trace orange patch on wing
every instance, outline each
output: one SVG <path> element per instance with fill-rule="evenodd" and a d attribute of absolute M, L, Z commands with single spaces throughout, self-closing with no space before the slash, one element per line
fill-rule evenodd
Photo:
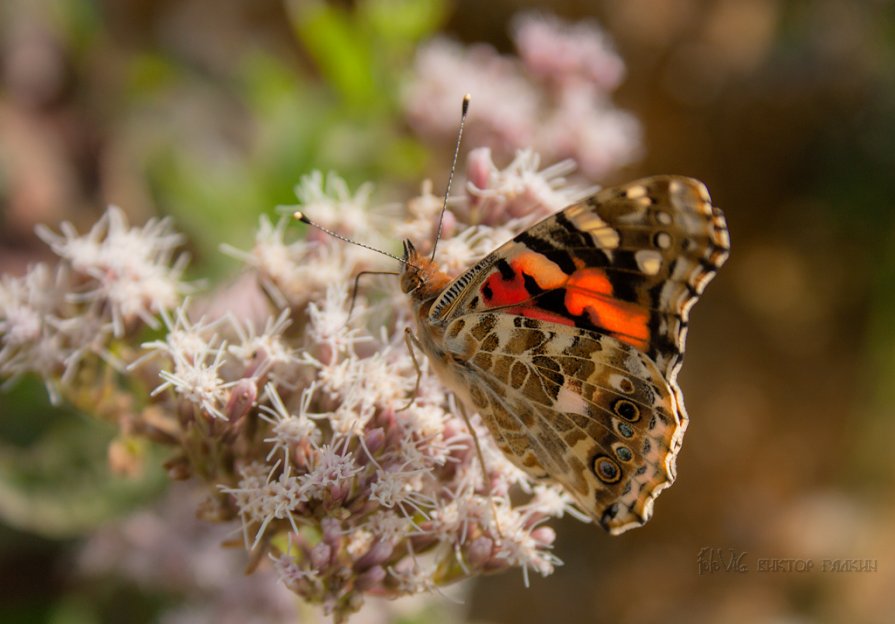
<path fill-rule="evenodd" d="M 495 269 L 484 282 L 480 290 L 484 294 L 487 288 L 492 295 L 485 298 L 488 306 L 495 307 L 502 307 L 524 302 L 531 299 L 533 293 L 529 292 L 525 286 L 523 273 L 534 279 L 540 288 L 544 290 L 550 290 L 560 287 L 565 283 L 567 276 L 557 265 L 541 254 L 533 252 L 523 252 L 511 258 L 508 262 L 514 273 L 513 278 L 508 280 L 504 279 L 500 272 Z"/>
<path fill-rule="evenodd" d="M 594 268 L 578 270 L 567 279 L 565 303 L 566 307 L 572 315 L 578 316 L 586 313 L 595 326 L 607 331 L 623 342 L 645 351 L 648 345 L 649 331 L 648 325 L 649 317 L 648 311 L 636 304 L 614 299 L 612 286 L 604 271 Z"/>
<path fill-rule="evenodd" d="M 540 288 L 544 290 L 552 290 L 563 286 L 567 279 L 567 275 L 562 271 L 558 265 L 542 254 L 529 251 L 519 254 L 510 260 L 510 264 L 518 274 L 523 272 L 534 278 Z"/>

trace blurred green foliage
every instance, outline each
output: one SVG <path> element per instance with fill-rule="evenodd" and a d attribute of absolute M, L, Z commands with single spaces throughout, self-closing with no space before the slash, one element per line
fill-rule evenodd
<path fill-rule="evenodd" d="M 163 492 L 166 477 L 161 467 L 163 452 L 145 442 L 133 442 L 132 453 L 142 458 L 143 472 L 133 477 L 111 474 L 107 461 L 107 447 L 120 434 L 116 426 L 96 420 L 92 415 L 50 405 L 43 384 L 29 377 L 4 393 L 4 403 L 17 406 L 14 414 L 6 413 L 0 422 L 0 516 L 5 523 L 18 529 L 46 537 L 67 538 L 88 532 L 112 517 L 119 516 Z"/>
<path fill-rule="evenodd" d="M 293 184 L 311 170 L 336 170 L 354 186 L 366 180 L 387 180 L 392 184 L 418 180 L 429 160 L 425 148 L 403 127 L 399 108 L 401 89 L 416 43 L 433 34 L 446 15 L 444 0 L 366 0 L 349 9 L 323 2 L 298 1 L 287 3 L 289 24 L 304 63 L 284 58 L 260 47 L 241 50 L 224 76 L 197 75 L 196 70 L 175 57 L 161 53 L 136 59 L 130 69 L 129 109 L 171 116 L 170 134 L 151 138 L 152 148 L 141 153 L 155 204 L 175 215 L 197 249 L 202 273 L 221 274 L 219 245 L 222 241 L 247 246 L 260 212 L 270 212 L 275 205 L 294 203 Z M 201 139 L 183 140 L 196 132 L 194 123 L 201 125 Z M 191 98 L 198 110 L 182 107 Z M 235 137 L 229 121 L 240 129 Z M 208 129 L 208 118 L 217 125 Z M 183 90 L 193 92 L 186 99 Z"/>

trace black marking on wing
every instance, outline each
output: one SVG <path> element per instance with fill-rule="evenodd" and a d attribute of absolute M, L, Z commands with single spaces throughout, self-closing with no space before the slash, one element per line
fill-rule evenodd
<path fill-rule="evenodd" d="M 596 244 L 592 235 L 579 229 L 565 216 L 564 211 L 553 216 L 557 227 L 551 230 L 551 235 L 557 240 L 564 250 L 574 251 L 576 257 L 589 267 L 605 267 L 612 264 L 607 254 Z M 574 267 L 571 272 L 578 269 Z"/>
<path fill-rule="evenodd" d="M 504 281 L 512 281 L 515 277 L 515 270 L 511 266 L 504 258 L 499 258 L 496 265 Z"/>
<path fill-rule="evenodd" d="M 612 286 L 614 296 L 619 299 L 634 303 L 639 303 L 638 298 L 641 285 L 645 280 L 641 271 L 636 261 L 634 253 L 628 252 L 615 253 L 613 265 L 613 271 L 604 271 Z"/>
<path fill-rule="evenodd" d="M 527 232 L 523 232 L 513 239 L 519 243 L 523 244 L 536 253 L 540 253 L 559 266 L 562 271 L 568 275 L 574 272 L 577 268 L 570 255 L 566 250 L 558 248 L 554 244 L 539 237 L 533 236 Z"/>
<path fill-rule="evenodd" d="M 535 278 L 524 272 L 523 273 L 523 281 L 526 291 L 532 295 L 532 297 L 536 297 L 546 291 L 540 287 Z"/>

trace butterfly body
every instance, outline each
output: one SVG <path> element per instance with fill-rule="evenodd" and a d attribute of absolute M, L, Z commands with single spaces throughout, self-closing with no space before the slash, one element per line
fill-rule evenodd
<path fill-rule="evenodd" d="M 401 286 L 414 305 L 418 342 L 441 379 L 468 405 L 478 411 L 499 447 L 512 462 L 535 478 L 547 478 L 561 484 L 596 522 L 615 535 L 649 520 L 656 496 L 674 481 L 676 459 L 688 420 L 676 378 L 683 354 L 689 309 L 727 256 L 730 243 L 722 213 L 712 206 L 704 186 L 696 180 L 674 176 L 657 176 L 604 190 L 537 223 L 491 253 L 453 280 L 406 241 Z"/>

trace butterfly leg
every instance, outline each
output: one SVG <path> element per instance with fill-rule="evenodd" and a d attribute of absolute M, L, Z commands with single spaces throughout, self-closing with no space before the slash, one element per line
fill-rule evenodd
<path fill-rule="evenodd" d="M 409 327 L 405 327 L 405 342 L 412 361 L 417 374 L 415 388 L 408 402 L 402 407 L 395 411 L 397 412 L 404 411 L 412 405 L 418 393 L 420 387 L 422 372 L 418 362 L 415 356 L 414 345 L 421 348 L 418 340 Z"/>
<path fill-rule="evenodd" d="M 391 271 L 360 271 L 355 277 L 350 300 L 350 304 L 348 314 L 348 320 L 350 321 L 356 301 L 359 285 L 360 278 L 365 275 L 399 275 L 398 273 Z"/>
<path fill-rule="evenodd" d="M 492 495 L 489 474 L 486 468 L 484 458 L 476 431 L 472 425 L 462 401 L 457 401 L 456 403 L 473 440 L 481 470 L 488 490 L 487 494 L 496 531 L 499 537 L 503 538 L 496 506 Z"/>

